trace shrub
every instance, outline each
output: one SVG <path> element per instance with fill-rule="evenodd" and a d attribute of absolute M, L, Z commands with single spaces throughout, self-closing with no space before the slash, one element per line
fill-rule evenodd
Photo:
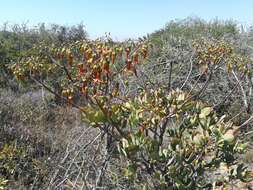
<path fill-rule="evenodd" d="M 133 42 L 129 41 L 124 44 L 117 44 L 110 40 L 89 40 L 73 42 L 59 47 L 42 44 L 33 48 L 33 53 L 11 67 L 17 79 L 24 81 L 33 80 L 55 95 L 62 98 L 69 107 L 73 106 L 80 110 L 87 122 L 92 126 L 99 129 L 106 138 L 106 151 L 102 166 L 93 186 L 95 188 L 101 185 L 104 172 L 111 157 L 119 154 L 126 160 L 127 166 L 124 173 L 129 180 L 133 182 L 134 186 L 164 189 L 168 188 L 175 189 L 199 189 L 215 187 L 222 184 L 224 186 L 231 181 L 238 179 L 246 182 L 249 173 L 243 165 L 238 162 L 238 154 L 243 152 L 245 145 L 237 137 L 237 132 L 241 129 L 226 121 L 225 117 L 218 117 L 212 107 L 198 99 L 206 89 L 209 80 L 204 78 L 205 84 L 198 90 L 186 91 L 160 86 L 140 86 L 138 91 L 129 92 L 129 79 L 140 76 L 138 68 L 144 63 L 151 51 L 151 46 L 145 41 Z M 230 73 L 230 64 L 240 71 L 236 61 L 231 54 L 232 50 L 225 43 L 195 43 L 197 64 L 195 65 L 200 71 L 200 76 L 208 78 L 215 74 L 214 70 L 218 67 L 226 65 Z M 47 77 L 63 69 L 61 81 L 62 94 L 55 92 L 47 81 Z M 208 173 L 224 164 L 227 166 L 225 178 L 222 182 L 205 179 Z M 149 176 L 150 181 L 146 182 L 143 176 Z M 183 84 L 188 83 L 188 77 Z M 80 175 L 76 179 L 76 184 Z"/>

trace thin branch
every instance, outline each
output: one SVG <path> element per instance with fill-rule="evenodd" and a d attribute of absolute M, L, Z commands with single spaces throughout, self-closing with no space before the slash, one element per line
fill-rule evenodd
<path fill-rule="evenodd" d="M 61 99 L 62 99 L 66 101 L 67 101 L 67 98 L 64 97 L 57 93 L 49 87 L 39 80 L 38 80 L 31 75 L 30 74 L 31 79 L 42 86 L 48 91 Z M 83 111 L 83 109 L 78 105 L 72 102 L 71 101 L 71 105 L 76 108 L 80 110 L 81 111 Z"/>
<path fill-rule="evenodd" d="M 67 76 L 72 83 L 76 83 L 75 82 L 72 78 L 68 70 L 64 64 L 60 65 L 62 64 L 58 64 L 58 63 L 48 52 L 48 54 L 50 58 L 53 63 L 58 65 L 58 66 L 62 67 Z"/>
<path fill-rule="evenodd" d="M 171 80 L 172 74 L 173 64 L 171 60 L 170 62 L 170 68 L 169 75 L 168 88 L 168 92 L 171 88 Z"/>
<path fill-rule="evenodd" d="M 243 96 L 243 101 L 246 108 L 247 110 L 248 108 L 248 103 L 246 94 L 244 90 L 243 86 L 242 86 L 240 81 L 233 70 L 232 69 L 232 73 L 239 85 Z"/>
<path fill-rule="evenodd" d="M 241 128 L 242 128 L 249 124 L 253 122 L 253 114 L 251 117 L 242 124 L 238 127 Z"/>
<path fill-rule="evenodd" d="M 194 52 L 191 56 L 190 61 L 190 69 L 186 78 L 183 84 L 180 89 L 183 89 L 186 84 L 187 83 L 192 72 L 193 67 L 193 63 L 192 58 L 193 60 Z"/>

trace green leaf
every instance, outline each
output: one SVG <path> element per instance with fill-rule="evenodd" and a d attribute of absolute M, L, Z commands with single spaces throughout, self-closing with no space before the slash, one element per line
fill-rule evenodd
<path fill-rule="evenodd" d="M 211 113 L 212 109 L 211 107 L 206 107 L 202 109 L 200 114 L 199 117 L 201 118 L 205 118 Z"/>
<path fill-rule="evenodd" d="M 95 112 L 94 119 L 94 121 L 98 123 L 101 122 L 106 122 L 106 120 L 107 120 L 105 115 L 104 114 L 100 109 L 99 111 Z"/>
<path fill-rule="evenodd" d="M 234 142 L 235 138 L 235 136 L 234 135 L 230 133 L 227 133 L 223 135 L 223 140 L 228 143 L 230 143 Z"/>
<path fill-rule="evenodd" d="M 107 118 L 104 113 L 100 110 L 98 110 L 98 111 L 88 107 L 84 108 L 86 109 L 83 109 L 84 116 L 86 120 L 90 123 L 103 123 L 107 121 Z"/>
<path fill-rule="evenodd" d="M 138 117 L 136 113 L 137 112 L 132 112 L 129 117 L 129 123 L 131 127 L 133 127 L 137 126 L 138 122 Z"/>
<path fill-rule="evenodd" d="M 125 176 L 128 177 L 133 177 L 131 176 L 135 175 L 137 168 L 138 167 L 134 164 L 129 164 L 124 173 Z"/>
<path fill-rule="evenodd" d="M 193 137 L 193 141 L 196 145 L 201 147 L 203 142 L 203 135 L 199 134 L 197 134 L 197 135 Z"/>

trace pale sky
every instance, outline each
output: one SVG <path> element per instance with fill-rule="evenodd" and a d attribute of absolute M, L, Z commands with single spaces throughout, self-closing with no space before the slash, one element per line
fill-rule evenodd
<path fill-rule="evenodd" d="M 30 25 L 35 25 L 39 23 L 44 22 L 48 24 L 53 23 L 66 25 L 70 26 L 74 24 L 83 23 L 86 27 L 89 34 L 92 38 L 100 36 L 105 34 L 105 32 L 110 32 L 112 36 L 118 39 L 122 39 L 130 37 L 138 37 L 162 28 L 168 21 L 175 19 L 183 19 L 189 16 L 197 16 L 206 20 L 211 20 L 217 18 L 225 20 L 230 19 L 238 21 L 238 23 L 251 25 L 253 22 L 253 0 L 0 0 L 0 25 L 7 21 L 13 24 L 27 23 Z"/>

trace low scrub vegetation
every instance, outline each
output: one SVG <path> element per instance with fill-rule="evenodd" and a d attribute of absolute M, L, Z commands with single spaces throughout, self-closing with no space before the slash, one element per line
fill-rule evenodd
<path fill-rule="evenodd" d="M 14 27 L 12 31 L 4 29 L 0 32 L 0 56 L 4 61 L 0 63 L 1 70 L 0 115 L 1 134 L 0 149 L 0 188 L 19 189 L 169 189 L 177 190 L 200 189 L 252 189 L 252 152 L 253 92 L 253 81 L 252 74 L 253 68 L 251 31 L 240 31 L 235 23 L 218 21 L 208 23 L 197 18 L 189 18 L 185 20 L 170 22 L 164 28 L 138 40 L 129 40 L 122 42 L 115 42 L 108 36 L 94 40 L 89 39 L 82 25 L 70 28 L 53 25 L 50 30 L 41 25 L 38 30 Z"/>

